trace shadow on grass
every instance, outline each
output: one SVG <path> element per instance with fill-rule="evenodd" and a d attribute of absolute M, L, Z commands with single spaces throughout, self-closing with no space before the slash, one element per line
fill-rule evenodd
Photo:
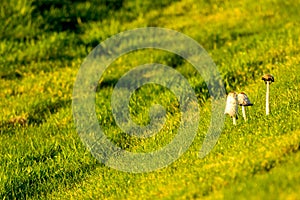
<path fill-rule="evenodd" d="M 17 70 L 13 71 L 10 71 L 4 74 L 0 74 L 0 79 L 11 80 L 17 79 L 21 79 L 23 78 L 23 74 Z"/>
<path fill-rule="evenodd" d="M 73 1 L 69 0 L 34 0 L 31 5 L 34 8 L 32 13 L 32 17 L 35 18 L 42 16 L 43 18 L 43 23 L 40 24 L 40 28 L 49 31 L 70 31 L 78 33 L 82 31 L 80 27 L 81 23 L 89 21 L 94 21 L 103 20 L 112 16 L 111 12 L 120 10 L 123 6 L 124 0 L 88 0 L 90 1 L 77 0 Z M 92 6 L 88 6 L 90 3 Z M 98 5 L 94 7 L 93 5 Z"/>
<path fill-rule="evenodd" d="M 8 181 L 4 185 L 4 192 L 0 194 L 0 199 L 25 199 L 35 197 L 40 197 L 55 190 L 60 185 L 64 185 L 64 186 L 68 185 L 73 184 L 82 180 L 91 170 L 95 169 L 97 163 L 93 163 L 89 164 L 83 164 L 78 167 L 74 169 L 64 170 L 52 168 L 47 168 L 41 169 L 34 171 L 28 173 L 23 176 L 14 177 Z"/>
<path fill-rule="evenodd" d="M 41 71 L 46 72 L 52 72 L 58 69 L 64 68 L 69 66 L 72 65 L 72 62 L 75 58 L 69 55 L 56 55 L 50 53 L 47 58 L 37 58 L 39 57 L 33 58 L 34 57 L 23 59 L 24 60 L 18 59 L 18 58 L 13 61 L 7 61 L 1 66 L 0 67 L 0 79 L 7 80 L 20 80 L 24 78 L 26 73 L 30 73 L 35 74 L 41 72 Z"/>
<path fill-rule="evenodd" d="M 46 122 L 50 115 L 55 113 L 59 111 L 60 108 L 66 107 L 71 105 L 71 101 L 70 99 L 68 100 L 59 100 L 52 102 L 51 100 L 40 102 L 32 107 L 31 110 L 27 119 L 29 125 L 39 125 L 45 122 Z"/>
<path fill-rule="evenodd" d="M 45 148 L 44 148 L 42 152 L 36 152 L 30 153 L 26 155 L 23 157 L 22 158 L 18 164 L 21 167 L 31 166 L 35 164 L 36 163 L 46 162 L 49 159 L 53 159 L 61 153 L 62 153 L 62 147 L 58 144 L 53 144 L 49 146 L 51 147 Z"/>
<path fill-rule="evenodd" d="M 46 100 L 48 101 L 42 101 L 31 107 L 27 118 L 23 117 L 16 117 L 12 118 L 8 121 L 0 122 L 0 134 L 13 134 L 18 131 L 19 128 L 23 128 L 28 126 L 29 125 L 38 126 L 47 121 L 47 120 L 50 116 L 51 115 L 57 113 L 60 109 L 64 107 L 71 106 L 71 100 L 58 100 L 53 102 L 50 100 Z"/>

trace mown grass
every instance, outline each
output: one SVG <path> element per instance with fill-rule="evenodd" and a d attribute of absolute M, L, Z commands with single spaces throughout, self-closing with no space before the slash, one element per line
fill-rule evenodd
<path fill-rule="evenodd" d="M 297 166 L 299 163 L 299 153 L 297 153 L 292 155 L 285 158 L 287 162 L 285 162 L 268 172 L 263 172 L 251 179 L 242 181 L 235 185 L 235 187 L 230 186 L 223 190 L 217 192 L 211 195 L 208 199 L 245 199 L 297 199 L 299 195 L 298 191 L 300 186 L 299 179 L 299 167 Z"/>
<path fill-rule="evenodd" d="M 299 128 L 300 99 L 299 92 L 300 78 L 296 75 L 300 72 L 299 61 L 300 49 L 298 3 L 294 1 L 266 1 L 259 3 L 248 1 L 201 1 L 191 0 L 171 2 L 99 1 L 21 1 L 2 1 L 0 16 L 1 23 L 0 42 L 0 105 L 2 111 L 0 115 L 0 195 L 1 199 L 47 198 L 54 199 L 187 199 L 210 198 L 231 199 L 242 198 L 264 199 L 265 197 L 287 199 L 297 199 L 299 184 L 298 178 L 299 147 L 300 141 Z M 198 154 L 209 125 L 211 104 L 207 88 L 201 77 L 190 64 L 175 55 L 157 50 L 141 50 L 122 56 L 111 65 L 100 80 L 96 99 L 98 120 L 111 140 L 116 144 L 129 151 L 146 152 L 162 147 L 174 138 L 180 119 L 178 105 L 174 94 L 158 85 L 148 85 L 135 93 L 130 103 L 132 117 L 137 123 L 144 124 L 148 122 L 148 110 L 152 103 L 159 103 L 167 107 L 167 118 L 166 125 L 162 131 L 149 139 L 138 139 L 124 134 L 115 124 L 111 111 L 109 98 L 118 79 L 126 72 L 136 66 L 147 63 L 160 63 L 171 66 L 185 76 L 195 91 L 199 100 L 201 120 L 196 138 L 187 152 L 170 166 L 150 173 L 134 174 L 122 172 L 109 168 L 98 162 L 83 145 L 73 123 L 71 106 L 72 100 L 72 91 L 77 72 L 84 58 L 99 42 L 121 31 L 148 26 L 156 26 L 170 28 L 186 34 L 200 43 L 212 57 L 219 69 L 227 91 L 245 91 L 255 105 L 248 109 L 249 122 L 238 121 L 238 126 L 233 127 L 230 119 L 226 118 L 225 127 L 215 147 L 207 157 L 199 159 Z M 271 85 L 271 115 L 266 117 L 264 113 L 265 84 L 260 80 L 261 75 L 271 72 L 275 77 L 275 83 Z"/>

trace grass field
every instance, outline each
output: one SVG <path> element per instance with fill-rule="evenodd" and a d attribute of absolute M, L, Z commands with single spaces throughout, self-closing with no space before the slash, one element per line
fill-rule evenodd
<path fill-rule="evenodd" d="M 0 199 L 299 199 L 300 189 L 300 156 L 299 152 L 300 138 L 300 18 L 299 14 L 300 4 L 293 0 L 239 1 L 196 0 L 166 1 L 101 0 L 75 1 L 3 0 L 0 7 L 0 109 Z M 96 110 L 99 123 L 110 140 L 120 147 L 132 152 L 149 152 L 164 146 L 174 138 L 180 122 L 180 110 L 175 96 L 169 90 L 154 84 L 148 84 L 134 93 L 129 105 L 132 118 L 136 123 L 145 125 L 149 123 L 148 110 L 153 103 L 160 104 L 166 108 L 166 123 L 162 130 L 154 136 L 146 139 L 131 137 L 123 132 L 115 123 L 111 110 L 110 99 L 114 86 L 124 73 L 137 66 L 147 63 L 160 63 L 173 67 L 186 78 L 195 92 L 200 106 L 200 121 L 198 131 L 190 148 L 177 160 L 167 167 L 148 173 L 128 173 L 109 168 L 95 159 L 83 144 L 76 130 L 72 114 L 72 92 L 77 73 L 84 59 L 94 47 L 109 37 L 120 32 L 141 27 L 162 27 L 179 31 L 194 39 L 205 48 L 218 67 L 227 92 L 234 91 L 244 91 L 255 105 L 247 110 L 249 119 L 245 123 L 240 115 L 236 127 L 232 127 L 232 120 L 226 116 L 225 126 L 216 145 L 210 153 L 201 160 L 198 156 L 210 122 L 211 112 L 211 100 L 205 83 L 193 66 L 180 57 L 164 51 L 152 49 L 139 50 L 122 56 L 111 64 L 99 81 L 96 97 Z M 266 73 L 274 74 L 275 82 L 271 84 L 270 106 L 272 113 L 265 117 L 265 84 L 260 77 Z"/>

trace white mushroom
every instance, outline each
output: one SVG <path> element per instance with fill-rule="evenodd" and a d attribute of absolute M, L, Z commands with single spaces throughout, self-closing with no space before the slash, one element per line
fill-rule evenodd
<path fill-rule="evenodd" d="M 242 105 L 242 112 L 244 120 L 247 121 L 246 115 L 246 111 L 245 106 L 253 106 L 253 105 L 250 101 L 247 95 L 243 92 L 242 92 L 238 94 L 238 102 L 241 107 Z"/>
<path fill-rule="evenodd" d="M 269 115 L 270 111 L 269 105 L 269 101 L 270 85 L 273 81 L 274 83 L 274 77 L 270 74 L 265 74 L 262 78 L 262 80 L 264 80 L 266 84 L 267 88 L 266 95 L 266 115 Z"/>
<path fill-rule="evenodd" d="M 233 120 L 233 124 L 236 125 L 236 121 L 238 118 L 238 97 L 236 93 L 234 92 L 230 92 L 227 97 L 226 107 L 225 110 L 224 114 L 228 114 Z"/>

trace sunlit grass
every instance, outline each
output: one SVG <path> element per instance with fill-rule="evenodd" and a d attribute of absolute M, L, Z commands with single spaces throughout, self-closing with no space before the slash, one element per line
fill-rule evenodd
<path fill-rule="evenodd" d="M 296 199 L 299 188 L 299 175 L 297 166 L 299 162 L 300 98 L 299 93 L 300 51 L 298 2 L 292 1 L 267 1 L 256 3 L 249 1 L 206 1 L 184 0 L 174 2 L 166 1 L 162 4 L 156 3 L 125 1 L 121 7 L 112 4 L 93 6 L 94 1 L 77 1 L 72 4 L 63 4 L 57 0 L 44 5 L 36 1 L 3 1 L 0 14 L 0 26 L 4 31 L 0 31 L 0 108 L 0 199 L 89 199 L 200 199 L 204 198 L 215 199 L 262 199 L 267 198 Z M 114 86 L 120 77 L 129 70 L 139 65 L 147 63 L 161 63 L 172 67 L 185 76 L 195 91 L 200 105 L 200 119 L 199 128 L 194 141 L 187 152 L 175 162 L 165 168 L 150 173 L 134 174 L 117 171 L 98 162 L 85 147 L 76 131 L 72 116 L 72 91 L 77 72 L 84 58 L 97 44 L 118 32 L 145 26 L 155 26 L 169 28 L 179 31 L 193 38 L 206 49 L 216 63 L 228 92 L 234 90 L 238 92 L 244 91 L 255 105 L 248 109 L 248 121 L 244 122 L 240 115 L 237 126 L 233 128 L 231 119 L 226 118 L 225 126 L 216 145 L 207 157 L 200 159 L 198 155 L 210 122 L 211 102 L 207 88 L 201 77 L 191 65 L 179 57 L 160 50 L 141 50 L 119 57 L 100 78 L 96 96 L 97 116 L 107 135 L 116 145 L 133 152 L 148 152 L 164 146 L 175 136 L 180 118 L 180 111 L 175 96 L 168 90 L 156 85 L 147 85 L 134 94 L 130 102 L 131 117 L 136 123 L 144 124 L 148 122 L 149 108 L 154 101 L 167 107 L 167 120 L 164 129 L 154 137 L 146 139 L 138 139 L 125 134 L 116 126 L 111 112 L 110 97 Z M 265 117 L 265 85 L 261 78 L 264 73 L 273 73 L 276 82 L 271 85 L 271 116 Z M 103 15 L 96 15 L 101 11 Z"/>

